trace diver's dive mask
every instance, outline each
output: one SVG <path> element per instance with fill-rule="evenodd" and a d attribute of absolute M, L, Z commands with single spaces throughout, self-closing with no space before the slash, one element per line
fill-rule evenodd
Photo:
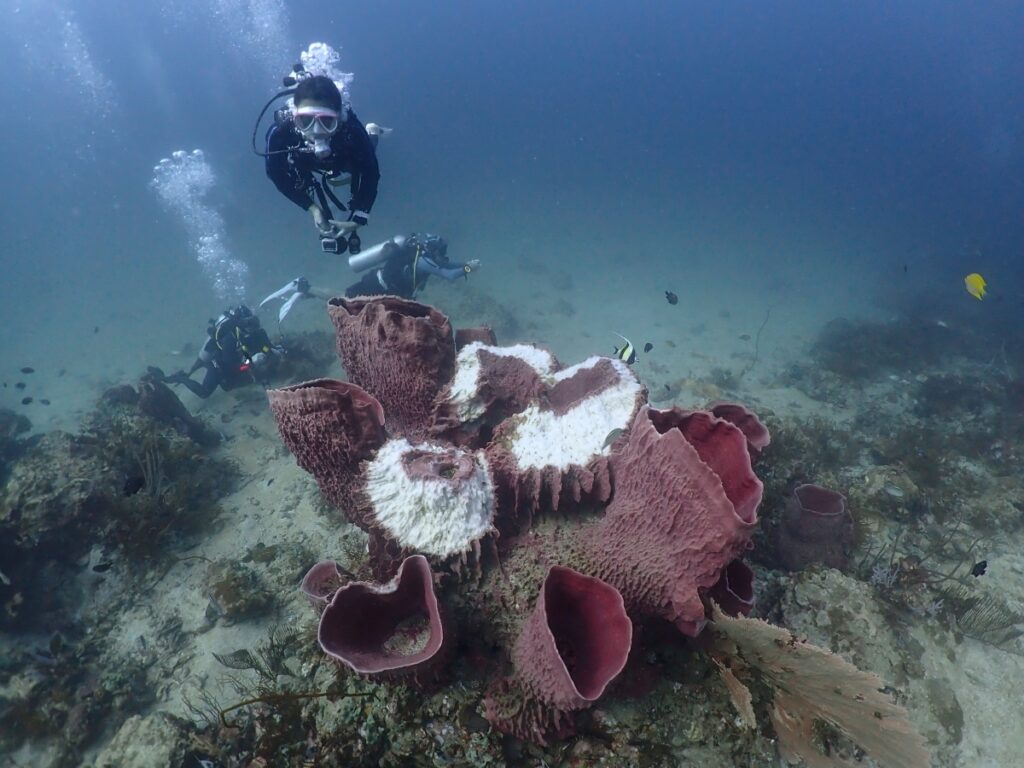
<path fill-rule="evenodd" d="M 318 106 L 304 106 L 295 109 L 293 115 L 294 124 L 297 130 L 312 149 L 317 159 L 323 160 L 330 156 L 331 152 L 330 142 L 339 125 L 339 113 L 326 107 Z"/>

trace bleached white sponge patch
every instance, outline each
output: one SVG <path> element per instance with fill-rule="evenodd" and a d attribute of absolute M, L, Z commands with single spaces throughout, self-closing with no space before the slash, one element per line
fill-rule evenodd
<path fill-rule="evenodd" d="M 596 457 L 610 454 L 610 445 L 604 445 L 611 430 L 628 428 L 635 414 L 642 386 L 629 367 L 620 360 L 595 356 L 555 374 L 551 379 L 556 382 L 569 378 L 604 361 L 610 362 L 619 378 L 615 383 L 584 399 L 560 415 L 533 404 L 515 418 L 517 424 L 509 444 L 520 469 L 539 469 L 552 466 L 564 471 L 572 465 L 584 466 Z"/>
<path fill-rule="evenodd" d="M 481 417 L 485 412 L 486 404 L 479 399 L 479 380 L 482 367 L 479 354 L 483 349 L 496 356 L 517 358 L 531 367 L 543 378 L 549 377 L 555 369 L 556 361 L 549 351 L 530 345 L 522 344 L 507 346 L 496 346 L 486 345 L 480 342 L 472 342 L 464 347 L 458 354 L 456 372 L 450 388 L 449 400 L 456 408 L 457 416 L 461 422 L 470 422 Z"/>
<path fill-rule="evenodd" d="M 425 554 L 444 557 L 465 552 L 492 530 L 495 511 L 495 494 L 487 464 L 482 452 L 473 452 L 427 444 L 413 445 L 403 438 L 386 442 L 368 466 L 366 477 L 366 491 L 372 503 L 376 522 L 399 544 Z"/>

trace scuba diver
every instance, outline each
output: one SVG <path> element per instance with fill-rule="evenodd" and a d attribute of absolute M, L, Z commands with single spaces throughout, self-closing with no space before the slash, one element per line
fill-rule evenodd
<path fill-rule="evenodd" d="M 289 106 L 276 111 L 273 123 L 267 131 L 265 153 L 255 149 L 255 127 L 253 137 L 254 151 L 265 157 L 266 173 L 282 194 L 311 215 L 320 237 L 321 247 L 325 252 L 359 254 L 361 246 L 357 228 L 366 224 L 377 194 L 379 175 L 376 147 L 378 138 L 391 130 L 371 123 L 365 127 L 345 102 L 337 85 L 330 77 L 309 73 L 300 63 L 284 81 L 285 86 L 295 86 L 275 95 L 260 114 L 260 120 L 275 99 L 291 94 Z M 347 204 L 340 201 L 332 189 L 349 183 L 351 196 Z M 347 220 L 336 219 L 330 203 L 337 208 L 339 217 L 348 212 Z"/>
<path fill-rule="evenodd" d="M 258 319 L 246 305 L 227 309 L 216 321 L 211 320 L 207 330 L 208 336 L 189 371 L 181 370 L 166 377 L 159 368 L 149 367 L 149 376 L 161 382 L 184 385 L 197 396 L 206 400 L 219 386 L 226 391 L 254 382 L 266 386 L 267 378 L 273 365 L 273 357 L 285 354 L 282 347 L 273 345 Z M 194 381 L 190 376 L 201 367 L 207 369 L 202 382 Z"/>
<path fill-rule="evenodd" d="M 464 263 L 451 262 L 447 256 L 447 243 L 441 236 L 424 233 L 413 233 L 406 237 L 397 236 L 368 250 L 363 254 L 349 257 L 349 265 L 357 272 L 370 269 L 359 281 L 349 286 L 345 292 L 345 297 L 381 295 L 394 295 L 409 299 L 414 298 L 417 292 L 423 289 L 432 274 L 452 282 L 461 277 L 465 278 L 480 267 L 480 260 L 474 260 Z"/>
<path fill-rule="evenodd" d="M 414 233 L 407 236 L 397 236 L 349 257 L 349 265 L 358 272 L 367 271 L 361 279 L 347 288 L 345 297 L 384 295 L 392 295 L 411 299 L 424 288 L 430 276 L 436 275 L 450 281 L 465 277 L 480 268 L 480 261 L 475 259 L 465 263 L 453 262 L 447 258 L 447 242 L 440 236 L 424 233 Z M 276 299 L 285 300 L 279 311 L 279 322 L 283 320 L 297 301 L 306 298 L 330 299 L 332 294 L 311 287 L 305 278 L 299 277 L 268 296 L 260 303 L 260 307 Z"/>

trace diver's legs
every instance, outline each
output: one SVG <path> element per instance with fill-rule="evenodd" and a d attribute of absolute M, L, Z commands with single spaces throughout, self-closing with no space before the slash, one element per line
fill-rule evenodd
<path fill-rule="evenodd" d="M 205 399 L 209 397 L 219 384 L 221 379 L 220 372 L 215 368 L 211 366 L 207 367 L 202 383 L 198 382 L 192 379 L 183 371 L 179 371 L 166 378 L 165 381 L 176 384 L 181 384 L 185 386 L 196 396 Z"/>
<path fill-rule="evenodd" d="M 375 269 L 365 273 L 359 281 L 349 286 L 344 293 L 346 297 L 383 295 L 385 292 L 378 279 L 376 270 Z"/>

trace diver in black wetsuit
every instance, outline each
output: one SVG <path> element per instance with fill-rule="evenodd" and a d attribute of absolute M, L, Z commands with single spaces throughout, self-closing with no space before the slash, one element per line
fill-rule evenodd
<path fill-rule="evenodd" d="M 349 286 L 345 292 L 346 297 L 381 295 L 395 295 L 404 298 L 413 298 L 417 292 L 423 289 L 431 275 L 436 275 L 450 281 L 466 276 L 480 267 L 479 259 L 461 263 L 451 262 L 447 256 L 447 242 L 439 236 L 425 233 L 414 233 L 406 237 L 395 238 L 384 245 L 389 246 L 383 253 L 384 261 L 369 271 L 357 282 Z M 350 263 L 357 262 L 359 257 L 350 258 Z"/>
<path fill-rule="evenodd" d="M 310 213 L 321 237 L 321 245 L 324 251 L 359 253 L 360 243 L 356 228 L 366 224 L 377 194 L 379 170 L 376 154 L 376 140 L 380 132 L 388 130 L 376 126 L 372 136 L 348 106 L 344 104 L 338 87 L 330 78 L 299 73 L 302 77 L 295 88 L 292 107 L 278 110 L 266 136 L 266 173 L 283 195 Z M 332 187 L 350 183 L 351 199 L 345 205 L 334 194 Z M 339 218 L 347 210 L 347 221 L 335 220 L 330 201 L 337 207 Z"/>
<path fill-rule="evenodd" d="M 224 312 L 216 321 L 212 321 L 208 329 L 208 337 L 189 371 L 178 371 L 166 377 L 159 368 L 149 367 L 149 375 L 159 381 L 186 386 L 193 394 L 204 399 L 210 396 L 219 386 L 226 391 L 254 382 L 265 385 L 275 356 L 284 354 L 283 348 L 272 344 L 265 330 L 261 327 L 258 319 L 247 306 L 241 305 Z M 200 368 L 206 369 L 202 382 L 197 382 L 189 377 Z"/>

